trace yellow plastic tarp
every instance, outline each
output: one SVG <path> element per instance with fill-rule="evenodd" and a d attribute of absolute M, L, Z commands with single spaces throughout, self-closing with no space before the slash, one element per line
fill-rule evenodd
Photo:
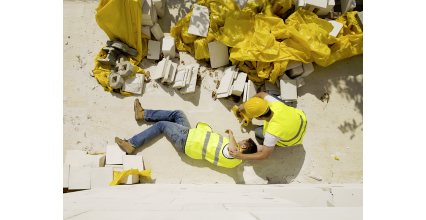
<path fill-rule="evenodd" d="M 137 66 L 140 62 L 147 54 L 147 45 L 149 38 L 141 33 L 142 9 L 142 0 L 100 0 L 95 17 L 99 26 L 108 36 L 111 41 L 118 40 L 137 50 L 139 55 L 136 57 L 129 56 L 129 60 L 134 66 L 134 71 L 130 76 L 124 79 L 125 80 L 133 76 L 137 73 L 146 75 L 145 71 L 141 68 Z M 134 95 L 131 93 L 125 92 L 121 90 L 113 90 L 109 85 L 109 81 L 108 76 L 110 72 L 111 65 L 107 65 L 97 62 L 97 58 L 106 58 L 107 53 L 101 49 L 99 53 L 95 58 L 95 64 L 93 72 L 95 77 L 104 88 L 105 91 L 113 92 L 117 92 L 127 96 Z"/>
<path fill-rule="evenodd" d="M 151 171 L 150 169 L 148 170 L 139 171 L 138 169 L 132 169 L 124 171 L 120 172 L 116 171 L 114 173 L 114 180 L 108 185 L 111 186 L 118 185 L 123 178 L 129 175 L 139 175 L 142 177 L 152 178 L 151 177 Z"/>

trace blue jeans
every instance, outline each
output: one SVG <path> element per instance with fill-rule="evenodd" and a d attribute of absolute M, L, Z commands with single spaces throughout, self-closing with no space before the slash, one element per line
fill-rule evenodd
<path fill-rule="evenodd" d="M 184 113 L 180 110 L 171 111 L 161 110 L 150 110 L 146 109 L 144 112 L 144 120 L 148 122 L 158 122 L 153 125 L 147 129 L 128 140 L 131 145 L 137 148 L 148 142 L 160 134 L 164 133 L 171 138 L 174 143 L 174 146 L 181 152 L 185 153 L 185 146 L 190 127 L 189 121 L 187 119 Z"/>
<path fill-rule="evenodd" d="M 255 129 L 255 137 L 260 140 L 264 140 L 263 131 L 263 125 L 259 126 Z M 280 99 L 276 96 L 270 93 L 267 93 L 270 95 L 283 103 L 288 106 L 290 106 L 282 100 Z"/>

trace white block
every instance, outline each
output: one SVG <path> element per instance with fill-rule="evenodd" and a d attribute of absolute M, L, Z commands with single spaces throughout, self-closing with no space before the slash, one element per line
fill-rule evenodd
<path fill-rule="evenodd" d="M 163 70 L 163 74 L 162 72 L 163 78 L 161 81 L 163 83 L 168 79 L 171 67 L 171 65 L 172 61 L 171 61 L 169 56 L 167 56 L 166 59 L 165 68 Z"/>
<path fill-rule="evenodd" d="M 248 100 L 253 97 L 253 96 L 257 94 L 257 92 L 256 85 L 250 80 L 248 80 L 248 87 L 247 100 Z"/>
<path fill-rule="evenodd" d="M 91 167 L 82 167 L 76 166 L 78 167 L 72 167 L 71 165 L 70 170 L 69 181 L 69 185 L 68 189 L 70 190 L 89 189 L 90 189 L 91 181 L 90 183 L 91 177 Z"/>
<path fill-rule="evenodd" d="M 196 60 L 194 55 L 192 54 L 187 53 L 189 52 L 179 52 L 179 56 L 180 60 L 179 64 L 182 65 L 182 61 L 184 62 L 183 65 L 189 65 L 198 63 L 198 61 Z"/>
<path fill-rule="evenodd" d="M 160 18 L 163 18 L 164 17 L 165 7 L 166 9 L 166 4 L 165 0 L 153 0 L 153 3 L 156 10 L 157 14 Z"/>
<path fill-rule="evenodd" d="M 230 86 L 232 85 L 233 75 L 234 74 L 230 67 L 229 67 L 225 69 L 224 74 L 224 75 L 220 81 L 220 83 L 219 87 L 216 91 L 216 94 L 219 94 L 228 93 Z"/>
<path fill-rule="evenodd" d="M 211 42 L 208 44 L 210 59 L 212 69 L 213 68 L 217 68 L 229 64 L 229 54 L 228 47 L 224 44 L 218 41 L 214 41 L 216 42 Z"/>
<path fill-rule="evenodd" d="M 123 166 L 124 165 L 119 165 L 115 164 L 111 165 L 106 164 L 105 167 L 112 167 L 113 169 L 113 171 L 117 171 L 120 172 L 124 171 Z"/>
<path fill-rule="evenodd" d="M 63 167 L 63 188 L 68 188 L 69 184 L 69 177 L 70 165 L 68 164 L 64 164 Z"/>
<path fill-rule="evenodd" d="M 300 76 L 295 79 L 296 80 L 296 84 L 297 88 L 298 88 L 304 85 L 305 84 L 304 79 L 302 76 Z"/>
<path fill-rule="evenodd" d="M 285 72 L 284 73 L 281 77 L 280 79 L 286 80 L 290 80 L 290 79 Z M 279 82 L 278 81 L 278 83 L 279 83 Z"/>
<path fill-rule="evenodd" d="M 86 151 L 76 150 L 67 150 L 65 159 L 65 163 L 63 164 L 67 164 L 71 166 L 71 167 L 75 167 L 78 166 L 79 162 L 79 159 L 87 154 L 87 152 Z"/>
<path fill-rule="evenodd" d="M 139 175 L 137 175 L 131 174 L 133 175 L 129 175 L 125 177 L 123 177 L 120 181 L 120 183 L 125 184 L 132 184 L 139 183 Z"/>
<path fill-rule="evenodd" d="M 316 6 L 314 7 L 316 8 L 327 8 L 327 6 L 328 0 L 305 0 L 306 5 Z"/>
<path fill-rule="evenodd" d="M 191 71 L 192 72 L 190 81 L 188 86 L 180 90 L 181 93 L 184 94 L 191 93 L 195 92 L 197 78 L 199 66 L 198 64 L 193 64 L 191 69 L 188 71 Z"/>
<path fill-rule="evenodd" d="M 315 172 L 311 172 L 311 175 L 310 173 L 309 177 L 319 181 L 322 181 L 322 177 L 317 173 Z"/>
<path fill-rule="evenodd" d="M 127 154 L 126 153 L 126 152 L 121 149 L 117 144 L 113 145 L 107 145 L 106 157 L 106 161 L 105 164 L 123 164 L 122 156 Z"/>
<path fill-rule="evenodd" d="M 280 80 L 281 99 L 285 101 L 292 101 L 297 100 L 297 93 L 296 80 Z"/>
<path fill-rule="evenodd" d="M 150 26 L 142 26 L 141 28 L 141 32 L 147 36 L 151 39 L 151 33 Z"/>
<path fill-rule="evenodd" d="M 334 8 L 335 4 L 335 0 L 328 0 L 327 6 L 324 10 L 324 8 L 320 8 L 318 12 L 315 14 L 322 16 L 326 15 Z"/>
<path fill-rule="evenodd" d="M 150 19 L 142 19 L 142 26 L 153 26 L 155 23 Z"/>
<path fill-rule="evenodd" d="M 304 8 L 306 5 L 305 0 L 295 0 L 294 2 L 295 6 L 295 10 L 296 10 L 300 7 Z"/>
<path fill-rule="evenodd" d="M 277 86 L 268 81 L 266 81 L 265 84 L 265 89 L 268 91 L 277 91 L 279 90 Z"/>
<path fill-rule="evenodd" d="M 329 34 L 330 35 L 335 36 L 333 37 L 337 37 L 337 36 L 342 28 L 343 28 L 343 24 L 339 22 L 332 20 L 326 18 L 325 20 L 326 20 L 332 24 L 334 28 L 333 29 Z"/>
<path fill-rule="evenodd" d="M 351 11 L 356 7 L 356 3 L 355 0 L 343 0 L 339 1 L 341 2 L 341 8 L 342 14 L 344 14 L 349 11 Z"/>
<path fill-rule="evenodd" d="M 248 86 L 248 82 L 245 82 L 243 94 L 243 102 L 246 102 L 247 100 Z"/>
<path fill-rule="evenodd" d="M 123 156 L 123 166 L 124 170 L 137 169 L 140 171 L 144 170 L 142 155 L 127 155 Z M 129 175 L 121 180 L 120 183 L 127 184 L 139 183 L 139 175 Z"/>
<path fill-rule="evenodd" d="M 158 60 L 160 57 L 160 46 L 162 44 L 158 41 L 149 40 L 148 45 L 148 50 L 147 59 L 151 59 Z"/>
<path fill-rule="evenodd" d="M 97 188 L 108 187 L 111 182 L 112 180 L 113 182 L 113 168 L 111 167 L 92 167 L 91 174 L 91 189 Z"/>
<path fill-rule="evenodd" d="M 79 158 L 79 166 L 86 167 L 84 166 L 97 167 L 104 167 L 105 163 L 105 155 L 84 155 L 83 157 Z"/>
<path fill-rule="evenodd" d="M 197 35 L 198 36 L 207 37 L 208 33 L 210 20 L 209 17 L 209 10 L 207 7 L 195 4 L 194 3 L 192 14 L 190 20 L 188 31 L 189 34 Z"/>
<path fill-rule="evenodd" d="M 171 37 L 165 37 L 164 39 L 163 37 L 162 51 L 165 57 L 166 56 L 175 57 L 176 53 L 175 44 L 175 38 Z"/>
<path fill-rule="evenodd" d="M 162 8 L 165 1 L 166 0 L 152 0 L 152 4 L 153 3 L 155 7 Z"/>
<path fill-rule="evenodd" d="M 157 23 L 158 21 L 157 12 L 154 6 L 152 8 L 153 12 L 152 10 L 153 14 L 152 12 L 152 17 L 151 18 L 154 23 Z"/>
<path fill-rule="evenodd" d="M 164 34 L 162 30 L 161 29 L 161 28 L 158 23 L 156 23 L 152 26 L 151 31 L 152 35 L 153 34 L 155 39 L 158 41 L 162 40 L 160 39 L 164 37 Z"/>
<path fill-rule="evenodd" d="M 363 12 L 359 12 L 356 14 L 356 18 L 362 30 L 363 28 Z"/>
<path fill-rule="evenodd" d="M 224 98 L 229 96 L 228 93 L 224 93 L 220 94 L 217 94 L 216 98 Z"/>
<path fill-rule="evenodd" d="M 302 65 L 302 63 L 303 62 L 299 61 L 290 60 L 287 65 L 286 70 L 289 70 L 297 67 Z"/>
<path fill-rule="evenodd" d="M 228 95 L 229 97 L 232 93 L 233 89 L 233 84 L 231 83 L 229 88 L 228 91 Z"/>
<path fill-rule="evenodd" d="M 171 62 L 171 66 L 168 79 L 167 78 L 166 82 L 171 83 L 174 81 L 176 73 L 177 67 L 178 64 L 173 62 Z"/>
<path fill-rule="evenodd" d="M 166 63 L 166 59 L 164 59 L 160 61 L 157 65 L 154 75 L 152 77 L 153 80 L 159 79 L 163 77 L 163 74 Z"/>
<path fill-rule="evenodd" d="M 144 83 L 144 78 L 146 77 L 142 74 L 137 73 L 132 77 L 128 78 L 130 79 L 125 80 L 125 82 L 122 88 L 123 91 L 128 92 L 135 94 L 142 94 L 143 87 Z"/>
<path fill-rule="evenodd" d="M 185 74 L 186 68 L 185 70 L 185 65 L 179 65 L 177 69 L 176 75 L 175 77 L 175 81 L 173 85 L 173 88 L 180 88 L 184 86 L 182 85 L 184 80 Z"/>
<path fill-rule="evenodd" d="M 241 10 L 243 10 L 244 6 L 247 4 L 247 0 L 235 0 L 236 4 L 238 5 Z"/>
<path fill-rule="evenodd" d="M 301 66 L 297 66 L 299 67 L 294 68 L 289 71 L 289 76 L 290 78 L 294 78 L 300 76 L 303 72 L 303 67 Z"/>
<path fill-rule="evenodd" d="M 243 94 L 246 78 L 247 80 L 247 74 L 243 72 L 240 72 L 237 77 L 233 84 L 232 94 L 237 96 L 241 96 L 242 92 Z"/>
<path fill-rule="evenodd" d="M 151 0 L 147 0 L 143 2 L 142 7 L 142 19 L 146 19 L 144 20 L 150 19 L 152 18 L 152 14 L 153 10 L 152 10 L 150 2 L 151 2 Z"/>
<path fill-rule="evenodd" d="M 306 77 L 311 74 L 314 70 L 313 64 L 312 63 L 308 63 L 308 64 L 303 63 L 303 72 L 301 76 L 304 77 Z"/>

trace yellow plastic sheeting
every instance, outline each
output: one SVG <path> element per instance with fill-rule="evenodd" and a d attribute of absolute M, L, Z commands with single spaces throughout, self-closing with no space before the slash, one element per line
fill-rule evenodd
<path fill-rule="evenodd" d="M 134 66 L 134 72 L 128 77 L 125 80 L 133 76 L 137 73 L 143 74 L 148 77 L 143 69 L 137 66 L 140 62 L 147 54 L 147 47 L 149 38 L 141 33 L 142 8 L 142 4 L 141 0 L 100 0 L 95 17 L 99 26 L 108 36 L 111 41 L 118 40 L 126 44 L 130 47 L 135 48 L 138 52 L 138 57 L 128 56 L 129 60 Z M 101 49 L 99 53 L 95 58 L 95 64 L 93 72 L 95 77 L 104 88 L 105 91 L 116 92 L 126 96 L 132 96 L 132 93 L 125 92 L 120 89 L 118 90 L 113 90 L 109 85 L 108 75 L 110 74 L 111 65 L 100 64 L 97 60 L 99 58 L 106 58 L 107 53 Z"/>
<path fill-rule="evenodd" d="M 151 178 L 151 169 L 147 170 L 140 171 L 137 169 L 132 169 L 124 171 L 120 172 L 116 171 L 114 173 L 114 180 L 108 185 L 111 186 L 118 185 L 123 178 L 129 175 L 139 175 L 143 177 Z"/>

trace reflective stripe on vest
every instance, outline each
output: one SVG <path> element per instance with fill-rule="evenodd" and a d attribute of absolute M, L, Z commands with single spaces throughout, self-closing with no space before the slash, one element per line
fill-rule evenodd
<path fill-rule="evenodd" d="M 215 156 L 214 165 L 217 165 L 218 164 L 220 149 L 221 151 L 221 147 L 223 143 L 223 136 L 220 136 L 220 138 L 217 146 L 216 147 Z"/>
<path fill-rule="evenodd" d="M 202 158 L 204 161 L 206 153 L 208 144 L 210 137 L 211 133 L 212 132 L 208 131 L 207 132 L 204 142 L 202 154 Z"/>
<path fill-rule="evenodd" d="M 291 139 L 286 141 L 287 140 L 279 140 L 276 144 L 280 146 L 280 144 L 284 146 L 285 147 L 289 146 L 282 142 L 289 142 L 293 140 L 294 139 L 299 136 L 301 130 L 304 122 L 302 116 L 300 116 L 301 122 L 301 124 L 298 131 L 297 135 Z M 298 141 L 293 144 L 294 145 L 298 144 L 301 141 L 304 134 L 306 130 L 307 122 L 306 120 L 305 124 L 304 129 L 301 136 L 299 137 Z"/>

